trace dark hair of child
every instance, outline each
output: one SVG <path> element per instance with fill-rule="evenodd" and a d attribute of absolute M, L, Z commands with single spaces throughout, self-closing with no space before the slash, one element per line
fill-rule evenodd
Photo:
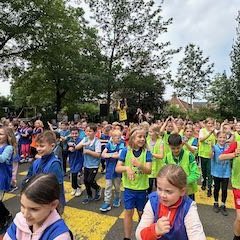
<path fill-rule="evenodd" d="M 21 191 L 21 195 L 25 195 L 28 199 L 38 204 L 48 204 L 54 201 L 55 200 L 59 199 L 60 195 L 59 183 L 55 175 L 51 174 L 39 174 L 33 177 L 26 183 Z"/>
<path fill-rule="evenodd" d="M 61 136 L 59 132 L 55 131 L 54 134 L 55 132 L 56 139 L 60 139 Z"/>
<path fill-rule="evenodd" d="M 70 132 L 75 131 L 79 131 L 79 129 L 75 126 L 70 128 Z"/>
<path fill-rule="evenodd" d="M 175 164 L 168 164 L 163 167 L 158 174 L 157 178 L 166 178 L 169 183 L 174 186 L 180 189 L 185 188 L 187 184 L 187 176 L 185 172 L 182 167 Z"/>
<path fill-rule="evenodd" d="M 42 143 L 46 142 L 50 144 L 55 143 L 56 143 L 56 136 L 54 132 L 48 130 L 46 131 L 45 131 L 37 136 L 36 141 L 38 143 Z"/>
<path fill-rule="evenodd" d="M 97 131 L 97 125 L 95 124 L 89 124 L 88 127 L 89 128 L 95 132 Z"/>
<path fill-rule="evenodd" d="M 169 145 L 177 147 L 178 146 L 182 144 L 182 138 L 179 134 L 175 133 L 174 134 L 170 134 L 169 139 L 168 137 L 168 141 Z"/>

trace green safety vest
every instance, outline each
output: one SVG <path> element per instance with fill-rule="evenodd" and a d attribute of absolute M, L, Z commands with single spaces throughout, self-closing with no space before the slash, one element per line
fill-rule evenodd
<path fill-rule="evenodd" d="M 232 170 L 232 174 L 231 178 L 232 186 L 233 188 L 240 189 L 240 156 L 233 158 Z M 239 150 L 240 146 L 240 141 L 237 141 L 237 147 Z"/>
<path fill-rule="evenodd" d="M 124 172 L 122 173 L 122 177 L 123 187 L 126 188 L 134 190 L 145 190 L 149 188 L 149 185 L 148 174 L 143 173 L 142 170 L 137 167 L 134 167 L 131 162 L 131 159 L 136 158 L 133 153 L 133 150 L 129 148 L 128 149 L 126 156 L 124 165 L 127 166 L 131 167 L 131 169 L 135 172 L 135 176 L 134 180 L 130 180 L 128 177 L 126 172 Z M 145 165 L 146 163 L 146 150 L 142 150 L 142 151 L 141 155 L 136 159 L 139 161 L 143 164 Z"/>
<path fill-rule="evenodd" d="M 195 138 L 193 137 L 192 136 L 189 140 L 188 138 L 188 142 L 187 140 L 188 145 L 192 146 L 192 144 Z M 183 144 L 183 149 L 189 151 L 187 147 L 184 145 Z M 198 152 L 196 148 L 194 155 L 196 156 Z"/>
<path fill-rule="evenodd" d="M 234 133 L 234 137 L 236 142 L 240 142 L 240 137 L 239 133 L 235 131 Z"/>
<path fill-rule="evenodd" d="M 184 150 L 184 151 L 183 155 L 181 159 L 179 159 L 179 163 L 177 163 L 175 162 L 173 157 L 172 152 L 168 153 L 167 156 L 167 163 L 170 164 L 176 164 L 182 167 L 188 177 L 190 175 L 189 160 L 190 154 L 192 154 L 188 151 Z M 198 191 L 198 189 L 197 182 L 194 182 L 187 185 L 187 193 L 188 195 L 193 194 Z"/>
<path fill-rule="evenodd" d="M 165 165 L 163 159 L 158 159 L 153 157 L 152 160 L 152 170 L 150 175 L 147 176 L 150 178 L 156 178 L 161 168 Z M 154 154 L 159 154 L 161 153 L 160 149 L 161 143 L 162 145 L 162 141 L 161 139 L 157 139 L 157 140 L 151 151 Z M 150 144 L 150 140 L 149 138 L 147 142 L 148 144 L 149 146 Z"/>
<path fill-rule="evenodd" d="M 199 143 L 198 156 L 200 157 L 209 158 L 210 160 L 212 151 L 212 146 L 215 145 L 215 138 L 214 134 L 211 134 L 206 140 L 202 142 L 200 140 Z M 208 133 L 206 129 L 207 128 L 203 128 L 203 133 L 204 137 L 208 135 Z"/>
<path fill-rule="evenodd" d="M 166 134 L 168 133 L 165 131 L 163 136 L 164 150 L 164 157 L 166 157 L 166 156 L 170 151 L 171 153 L 171 151 L 168 141 L 168 137 L 169 139 L 170 134 Z"/>

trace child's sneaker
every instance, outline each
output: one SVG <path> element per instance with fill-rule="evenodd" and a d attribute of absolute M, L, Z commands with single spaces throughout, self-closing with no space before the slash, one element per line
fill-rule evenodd
<path fill-rule="evenodd" d="M 218 213 L 220 211 L 219 204 L 218 203 L 214 203 L 213 207 L 213 211 L 216 213 Z"/>
<path fill-rule="evenodd" d="M 83 198 L 82 204 L 88 204 L 91 200 L 92 202 L 93 198 L 88 196 L 84 199 Z"/>
<path fill-rule="evenodd" d="M 73 197 L 76 193 L 77 189 L 73 189 L 71 193 L 70 193 Z"/>
<path fill-rule="evenodd" d="M 94 199 L 96 201 L 100 200 L 101 196 L 101 190 L 102 192 L 101 186 L 97 191 L 96 189 L 96 193 Z"/>
<path fill-rule="evenodd" d="M 82 194 L 80 193 L 82 193 L 80 188 L 77 188 L 76 193 L 75 191 L 75 196 L 78 197 Z"/>
<path fill-rule="evenodd" d="M 111 207 L 109 203 L 103 203 L 99 210 L 103 212 L 106 212 L 111 210 Z"/>
<path fill-rule="evenodd" d="M 117 207 L 116 208 L 120 207 L 121 199 L 119 198 L 115 198 L 113 201 L 113 207 Z"/>
<path fill-rule="evenodd" d="M 11 193 L 17 190 L 18 188 L 18 186 L 11 186 L 10 190 L 8 191 Z"/>
<path fill-rule="evenodd" d="M 220 212 L 223 214 L 221 215 L 228 216 L 228 212 L 226 210 L 226 206 L 224 205 L 223 204 L 220 208 Z"/>

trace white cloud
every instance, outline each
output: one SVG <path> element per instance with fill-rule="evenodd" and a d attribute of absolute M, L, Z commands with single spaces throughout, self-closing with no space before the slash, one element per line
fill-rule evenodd
<path fill-rule="evenodd" d="M 163 14 L 166 19 L 172 17 L 173 17 L 173 24 L 169 27 L 169 31 L 164 37 L 172 42 L 172 47 L 184 47 L 189 43 L 193 43 L 199 46 L 205 56 L 209 56 L 211 62 L 215 63 L 215 72 L 222 72 L 225 70 L 230 74 L 230 66 L 231 64 L 229 55 L 231 51 L 236 32 L 236 20 L 237 14 L 240 9 L 240 0 L 234 0 L 231 1 L 221 0 L 165 0 L 163 7 Z M 182 58 L 182 53 L 175 56 L 172 67 L 173 72 L 176 72 L 177 62 Z M 165 98 L 169 98 L 172 93 L 172 89 L 167 88 Z"/>

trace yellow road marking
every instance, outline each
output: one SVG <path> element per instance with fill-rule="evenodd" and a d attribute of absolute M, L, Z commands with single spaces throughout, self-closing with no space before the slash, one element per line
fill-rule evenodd
<path fill-rule="evenodd" d="M 77 239 L 102 240 L 104 239 L 106 235 L 110 230 L 117 220 L 118 219 L 117 217 L 109 216 L 97 213 L 90 211 L 83 210 L 79 210 L 75 208 L 67 207 L 65 207 L 63 217 L 69 227 L 73 232 Z"/>

